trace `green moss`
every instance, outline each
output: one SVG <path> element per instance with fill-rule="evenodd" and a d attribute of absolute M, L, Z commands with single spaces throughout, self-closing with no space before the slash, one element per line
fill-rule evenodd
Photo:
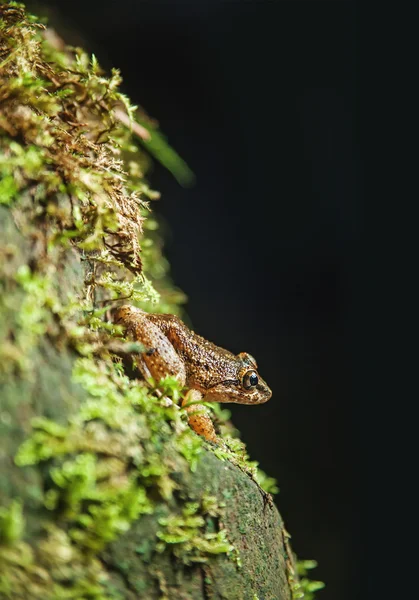
<path fill-rule="evenodd" d="M 24 529 L 25 521 L 22 509 L 22 502 L 14 499 L 7 508 L 0 507 L 0 543 L 7 544 L 19 540 Z"/>
<path fill-rule="evenodd" d="M 9 205 L 18 197 L 20 192 L 25 186 L 27 181 L 35 179 L 39 179 L 39 185 L 47 186 L 53 189 L 58 189 L 60 182 L 53 172 L 49 171 L 47 167 L 47 158 L 44 150 L 34 145 L 30 145 L 26 147 L 14 141 L 10 141 L 8 148 L 8 152 L 0 156 L 0 175 L 1 179 L 0 190 L 0 203 Z M 31 86 L 29 84 L 29 90 L 33 91 Z M 21 81 L 26 85 L 28 81 Z M 42 142 L 46 143 L 45 138 Z"/>
<path fill-rule="evenodd" d="M 33 433 L 20 447 L 15 460 L 20 467 L 43 463 L 48 466 L 43 502 L 47 509 L 56 513 L 55 522 L 62 524 L 55 535 L 64 534 L 67 542 L 85 554 L 88 562 L 110 542 L 129 529 L 130 525 L 142 515 L 153 512 L 156 502 L 169 501 L 178 484 L 171 476 L 175 464 L 175 473 L 195 468 L 204 442 L 189 429 L 185 413 L 174 406 L 164 406 L 156 392 L 163 393 L 174 402 L 182 397 L 178 382 L 173 377 L 162 380 L 151 390 L 128 379 L 123 373 L 119 364 L 107 363 L 89 357 L 76 361 L 73 377 L 90 396 L 66 426 L 43 417 L 32 420 Z M 181 514 L 173 513 L 159 520 L 157 552 L 169 552 L 185 564 L 206 562 L 209 556 L 223 554 L 230 556 L 239 564 L 240 560 L 235 548 L 228 540 L 228 531 L 218 526 L 222 511 L 215 498 L 204 494 L 199 502 L 185 502 Z"/>
<path fill-rule="evenodd" d="M 303 598 L 306 600 L 314 600 L 316 592 L 324 588 L 325 586 L 324 582 L 312 580 L 308 577 L 309 573 L 307 572 L 318 566 L 315 560 L 299 560 L 297 563 L 297 573 L 299 577 L 299 580 L 293 584 L 292 588 L 293 594 L 293 600 L 299 598 Z"/>
<path fill-rule="evenodd" d="M 180 395 L 179 385 L 174 379 L 164 380 L 150 392 L 146 387 L 128 379 L 122 372 L 119 363 L 106 363 L 86 358 L 77 360 L 74 370 L 74 380 L 80 384 L 90 396 L 67 426 L 62 426 L 48 419 L 38 418 L 31 421 L 34 432 L 21 446 L 15 459 L 18 466 L 27 466 L 46 461 L 61 461 L 59 466 L 50 466 L 50 487 L 46 492 L 46 504 L 51 510 L 59 506 L 65 511 L 67 520 L 79 517 L 81 505 L 87 502 L 109 504 L 114 493 L 114 501 L 124 512 L 124 494 L 144 500 L 144 511 L 149 510 L 151 503 L 146 501 L 145 490 L 149 488 L 165 499 L 169 499 L 176 484 L 170 477 L 173 460 L 168 458 L 175 443 L 179 448 L 179 453 L 194 464 L 203 442 L 189 428 L 184 413 L 175 407 L 165 407 L 153 392 L 164 390 L 166 396 L 176 400 Z M 139 515 L 134 512 L 128 517 L 133 520 Z M 79 523 L 86 525 L 88 519 L 83 518 Z M 92 507 L 88 504 L 87 513 L 92 512 Z M 94 452 L 104 455 L 100 460 Z M 65 455 L 71 455 L 71 460 L 65 460 Z M 98 510 L 95 506 L 93 512 L 98 515 Z M 89 520 L 89 528 L 94 526 Z"/>
<path fill-rule="evenodd" d="M 43 501 L 47 509 L 55 512 L 66 536 L 81 551 L 95 554 L 127 529 L 140 515 L 152 512 L 156 501 L 169 501 L 178 484 L 171 473 L 195 469 L 205 442 L 190 430 L 185 413 L 174 405 L 167 407 L 161 401 L 157 391 L 175 402 L 182 398 L 179 383 L 173 378 L 166 378 L 150 389 L 127 378 L 118 363 L 108 363 L 92 358 L 83 358 L 75 362 L 73 377 L 90 396 L 66 426 L 44 418 L 33 419 L 32 426 L 35 432 L 21 445 L 15 461 L 21 467 L 41 463 L 49 465 Z M 222 510 L 213 496 L 203 494 L 199 501 L 185 503 L 181 514 L 175 512 L 159 520 L 157 552 L 169 552 L 185 564 L 206 562 L 211 555 L 226 554 L 240 566 L 240 556 L 228 539 L 228 531 L 218 526 Z"/>
<path fill-rule="evenodd" d="M 234 546 L 228 541 L 228 535 L 226 529 L 218 529 L 215 524 L 216 520 L 223 515 L 222 508 L 218 506 L 216 498 L 204 495 L 200 502 L 186 502 L 180 514 L 174 514 L 160 519 L 159 523 L 163 528 L 156 533 L 160 541 L 156 548 L 158 552 L 163 552 L 170 546 L 174 555 L 186 565 L 207 562 L 210 555 L 225 554 L 231 555 L 235 550 Z"/>
<path fill-rule="evenodd" d="M 161 295 L 167 309 L 173 308 L 185 298 L 169 284 L 167 262 L 163 256 L 160 237 L 156 233 L 157 221 L 143 233 L 143 224 L 149 210 L 147 200 L 159 195 L 150 190 L 144 178 L 146 156 L 135 142 L 134 132 L 138 130 L 138 116 L 144 125 L 148 119 L 120 92 L 121 76 L 115 68 L 109 78 L 105 76 L 94 56 L 90 57 L 80 49 L 57 49 L 44 34 L 44 26 L 26 16 L 23 5 L 1 5 L 0 20 L 0 96 L 2 103 L 0 114 L 0 150 L 1 202 L 19 208 L 23 225 L 30 227 L 34 220 L 44 219 L 47 224 L 45 243 L 50 247 L 71 243 L 89 254 L 89 259 L 98 263 L 92 288 L 102 286 L 111 293 L 103 295 L 113 300 L 119 296 L 130 297 L 134 302 L 157 303 Z M 154 135 L 158 140 L 162 158 L 168 152 L 173 158 L 176 154 L 165 145 L 150 120 L 147 142 L 151 149 Z M 187 172 L 179 159 L 171 162 L 180 166 L 177 176 L 187 181 Z M 147 267 L 143 269 L 140 251 L 140 238 Z M 33 197 L 38 203 L 29 202 L 29 197 Z"/>
<path fill-rule="evenodd" d="M 46 536 L 35 549 L 24 542 L 20 542 L 8 547 L 0 546 L 0 597 L 12 600 L 25 600 L 29 598 L 36 600 L 49 600 L 64 599 L 79 600 L 108 600 L 112 597 L 104 592 L 108 577 L 99 560 L 92 558 L 88 559 L 77 548 L 63 531 L 54 527 L 50 527 Z"/>

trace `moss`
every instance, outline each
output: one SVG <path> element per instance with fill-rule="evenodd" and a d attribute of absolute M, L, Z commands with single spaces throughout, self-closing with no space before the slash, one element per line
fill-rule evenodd
<path fill-rule="evenodd" d="M 325 586 L 324 582 L 309 579 L 308 572 L 317 566 L 317 562 L 313 560 L 300 560 L 296 562 L 298 579 L 291 582 L 291 586 L 293 594 L 293 600 L 299 598 L 303 598 L 306 600 L 314 600 L 316 592 L 324 588 Z"/>
<path fill-rule="evenodd" d="M 218 505 L 216 497 L 210 496 L 204 494 L 200 502 L 185 502 L 180 514 L 174 514 L 160 519 L 159 524 L 163 528 L 156 533 L 160 541 L 156 548 L 157 552 L 162 552 L 171 546 L 173 554 L 186 565 L 196 562 L 200 563 L 208 561 L 209 556 L 223 553 L 230 555 L 237 551 L 228 540 L 227 530 L 216 527 L 216 520 L 224 514 L 222 508 Z"/>
<path fill-rule="evenodd" d="M 8 547 L 0 546 L 0 597 L 5 598 L 26 600 L 28 598 L 53 600 L 57 598 L 78 600 L 82 599 L 108 600 L 111 596 L 104 593 L 106 582 L 108 577 L 100 562 L 96 559 L 86 560 L 85 555 L 81 553 L 62 530 L 50 527 L 47 534 L 35 549 L 24 542 L 20 542 Z"/>
<path fill-rule="evenodd" d="M 22 502 L 14 499 L 7 508 L 4 507 L 0 507 L 0 543 L 7 544 L 19 540 L 24 529 L 25 522 L 22 509 Z"/>
<path fill-rule="evenodd" d="M 85 357 L 75 363 L 73 377 L 90 396 L 65 427 L 43 417 L 33 419 L 32 425 L 34 432 L 20 447 L 15 460 L 20 467 L 42 463 L 48 465 L 48 475 L 45 481 L 43 503 L 49 511 L 54 511 L 62 532 L 81 551 L 95 554 L 124 532 L 142 515 L 153 512 L 156 502 L 170 500 L 179 483 L 171 477 L 174 465 L 176 473 L 195 468 L 204 442 L 189 429 L 185 413 L 174 406 L 167 408 L 153 392 L 160 391 L 175 401 L 181 397 L 178 383 L 173 377 L 162 380 L 152 391 L 127 378 L 123 373 L 119 363 L 108 363 Z M 200 503 L 186 503 L 180 515 L 173 513 L 159 520 L 157 552 L 169 551 L 186 564 L 193 562 L 205 562 L 207 556 L 223 553 L 231 555 L 235 548 L 228 542 L 226 529 L 217 529 L 214 519 L 222 514 L 213 497 L 203 496 Z"/>
<path fill-rule="evenodd" d="M 59 50 L 50 42 L 43 26 L 27 16 L 22 5 L 10 3 L 1 7 L 0 34 L 0 98 L 2 105 L 0 116 L 0 171 L 2 186 L 1 202 L 19 209 L 20 218 L 29 226 L 34 220 L 46 222 L 45 241 L 48 247 L 69 243 L 89 253 L 90 260 L 97 261 L 91 291 L 102 285 L 111 292 L 108 296 L 113 299 L 119 295 L 156 304 L 159 298 L 158 287 L 173 298 L 165 305 L 170 308 L 184 297 L 178 293 L 174 296 L 167 283 L 167 262 L 162 256 L 160 239 L 156 235 L 142 236 L 150 274 L 142 266 L 139 241 L 148 209 L 147 199 L 157 197 L 145 183 L 143 170 L 133 167 L 145 162 L 144 156 L 135 142 L 133 132 L 137 110 L 119 90 L 121 79 L 119 72 L 114 69 L 110 78 L 105 77 L 95 57 L 90 57 L 79 48 Z M 154 128 L 148 144 L 158 132 Z M 37 201 L 34 207 L 31 197 Z M 154 232 L 158 223 L 154 220 Z"/>

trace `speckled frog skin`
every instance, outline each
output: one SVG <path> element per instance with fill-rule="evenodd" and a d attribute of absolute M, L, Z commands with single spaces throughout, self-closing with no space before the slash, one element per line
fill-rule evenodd
<path fill-rule="evenodd" d="M 181 384 L 190 390 L 185 397 L 183 405 L 195 403 L 193 406 L 187 407 L 190 424 L 196 432 L 213 441 L 217 440 L 211 420 L 205 407 L 196 403 L 200 400 L 219 402 L 231 402 L 243 404 L 261 404 L 270 399 L 272 392 L 258 373 L 255 359 L 250 355 L 243 352 L 237 355 L 215 345 L 192 331 L 175 315 L 147 313 L 137 308 L 126 305 L 117 310 L 114 317 L 115 322 L 124 326 L 128 336 L 144 345 L 146 349 L 141 355 L 137 365 L 145 378 L 152 377 L 157 380 L 167 375 L 171 375 L 177 378 Z"/>

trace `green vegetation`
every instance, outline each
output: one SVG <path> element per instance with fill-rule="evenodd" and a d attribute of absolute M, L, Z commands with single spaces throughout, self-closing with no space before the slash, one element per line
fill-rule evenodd
<path fill-rule="evenodd" d="M 313 560 L 297 561 L 297 573 L 299 577 L 299 581 L 294 584 L 293 591 L 293 598 L 303 598 L 306 600 L 314 600 L 315 593 L 325 587 L 324 582 L 312 580 L 308 577 L 308 572 L 317 566 L 317 562 Z"/>

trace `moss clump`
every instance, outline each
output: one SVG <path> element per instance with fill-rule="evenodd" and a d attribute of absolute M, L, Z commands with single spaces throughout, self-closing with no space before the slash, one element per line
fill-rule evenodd
<path fill-rule="evenodd" d="M 166 281 L 168 266 L 161 253 L 161 241 L 155 234 L 157 223 L 154 218 L 147 226 L 148 235 L 144 236 L 143 226 L 148 210 L 148 201 L 159 196 L 147 186 L 144 175 L 148 160 L 146 154 L 135 144 L 132 126 L 138 134 L 138 124 L 135 120 L 136 109 L 119 90 L 121 79 L 118 70 L 114 69 L 110 78 L 105 77 L 95 57 L 90 57 L 79 48 L 59 50 L 51 44 L 43 26 L 25 14 L 23 6 L 14 2 L 1 6 L 0 21 L 0 202 L 18 209 L 20 224 L 27 234 L 35 233 L 31 225 L 42 222 L 46 225 L 42 242 L 43 250 L 70 244 L 88 253 L 94 264 L 90 294 L 97 294 L 96 288 L 103 286 L 108 292 L 105 297 L 115 298 L 119 295 L 156 304 L 161 299 L 162 308 L 176 310 L 175 306 L 184 297 Z M 148 126 L 153 133 L 145 131 L 148 145 L 159 132 L 151 129 L 151 120 Z M 160 141 L 163 154 L 173 152 Z M 140 237 L 142 241 L 145 268 L 142 264 Z"/>
<path fill-rule="evenodd" d="M 19 467 L 47 462 L 49 466 L 49 477 L 44 490 L 44 504 L 48 510 L 55 510 L 65 522 L 70 538 L 83 548 L 97 552 L 123 532 L 142 514 L 151 513 L 156 499 L 169 501 L 177 484 L 170 476 L 173 466 L 183 460 L 185 464 L 177 464 L 178 471 L 188 469 L 188 460 L 194 465 L 203 445 L 188 427 L 184 413 L 176 408 L 162 405 L 159 397 L 143 385 L 129 379 L 123 374 L 119 364 L 108 364 L 85 358 L 75 362 L 73 377 L 88 393 L 87 399 L 67 425 L 63 426 L 43 417 L 32 420 L 33 433 L 20 447 L 15 460 Z M 173 389 L 172 398 L 180 391 L 175 380 L 162 383 L 166 393 Z"/>
<path fill-rule="evenodd" d="M 317 566 L 317 562 L 313 560 L 301 560 L 296 562 L 298 579 L 290 577 L 293 596 L 293 600 L 304 598 L 306 600 L 314 600 L 316 592 L 324 588 L 325 584 L 321 581 L 311 580 L 308 572 Z"/>
<path fill-rule="evenodd" d="M 73 599 L 106 600 L 113 597 L 104 593 L 108 577 L 99 560 L 93 558 L 87 561 L 84 554 L 71 541 L 63 530 L 50 526 L 38 546 L 34 547 L 24 542 L 19 542 L 9 546 L 0 546 L 0 598 L 11 599 L 45 599 L 49 600 L 64 599 Z"/>
<path fill-rule="evenodd" d="M 22 503 L 14 499 L 7 508 L 0 507 L 0 543 L 7 544 L 12 543 L 20 539 L 24 529 L 24 521 L 22 507 Z"/>
<path fill-rule="evenodd" d="M 234 547 L 228 540 L 227 532 L 224 528 L 217 531 L 216 520 L 223 514 L 222 507 L 219 506 L 215 497 L 203 495 L 201 502 L 186 502 L 180 514 L 172 514 L 159 520 L 162 529 L 157 532 L 157 536 L 161 541 L 156 547 L 157 552 L 164 552 L 170 545 L 174 555 L 186 565 L 207 562 L 209 556 L 225 553 L 230 555 L 236 551 Z"/>

